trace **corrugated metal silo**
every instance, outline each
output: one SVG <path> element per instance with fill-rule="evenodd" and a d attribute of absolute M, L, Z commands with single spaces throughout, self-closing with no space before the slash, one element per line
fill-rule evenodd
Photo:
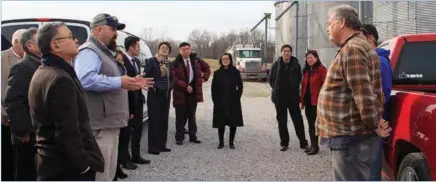
<path fill-rule="evenodd" d="M 304 64 L 304 55 L 307 48 L 307 16 L 306 9 L 307 2 L 303 1 L 299 1 L 297 4 L 293 5 L 290 9 L 286 11 L 280 19 L 276 21 L 275 34 L 275 58 L 279 57 L 281 53 L 280 49 L 282 45 L 287 44 L 291 45 L 293 48 L 293 55 L 299 58 L 300 64 Z M 277 1 L 275 4 L 276 12 L 276 16 L 280 14 L 287 9 L 291 5 L 293 1 Z"/>
<path fill-rule="evenodd" d="M 377 28 L 379 33 L 379 37 L 380 41 L 385 41 L 393 37 L 404 34 L 428 33 L 432 33 L 436 32 L 436 1 L 395 1 L 391 2 L 385 1 L 374 1 L 374 6 L 373 23 Z"/>
<path fill-rule="evenodd" d="M 359 1 L 327 1 L 323 2 L 315 1 L 309 1 L 307 11 L 308 19 L 308 23 L 307 27 L 308 31 L 308 48 L 311 49 L 317 50 L 321 60 L 324 66 L 329 66 L 334 56 L 336 55 L 338 48 L 333 45 L 329 40 L 329 36 L 327 32 L 328 24 L 328 10 L 333 7 L 342 4 L 347 4 L 359 10 Z M 373 5 L 371 1 L 362 1 L 362 7 L 363 23 L 371 23 L 372 19 L 372 5 Z"/>

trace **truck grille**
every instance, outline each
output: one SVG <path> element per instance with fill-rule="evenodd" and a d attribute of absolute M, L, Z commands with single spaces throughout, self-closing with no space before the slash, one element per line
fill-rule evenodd
<path fill-rule="evenodd" d="M 252 61 L 247 61 L 245 64 L 246 73 L 247 72 L 259 72 L 260 70 L 260 64 L 261 64 L 260 62 Z"/>

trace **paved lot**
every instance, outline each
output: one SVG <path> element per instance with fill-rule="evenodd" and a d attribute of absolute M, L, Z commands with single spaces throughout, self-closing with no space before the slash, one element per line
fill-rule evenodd
<path fill-rule="evenodd" d="M 185 141 L 183 146 L 176 145 L 174 140 L 175 128 L 174 108 L 170 110 L 168 141 L 168 146 L 173 151 L 169 153 L 162 153 L 157 156 L 147 154 L 147 136 L 145 128 L 142 144 L 142 152 L 144 157 L 152 161 L 150 165 L 143 165 L 132 171 L 125 170 L 129 177 L 125 180 L 218 180 L 222 181 L 237 180 L 332 180 L 330 156 L 326 148 L 322 147 L 319 154 L 315 156 L 307 156 L 300 148 L 289 117 L 289 126 L 291 141 L 289 150 L 285 152 L 279 151 L 279 138 L 274 106 L 271 102 L 269 84 L 256 82 L 244 82 L 244 94 L 242 100 L 242 105 L 245 126 L 237 130 L 235 142 L 236 150 L 228 149 L 228 128 L 226 128 L 225 140 L 226 144 L 225 148 L 220 150 L 216 149 L 218 142 L 217 130 L 212 128 L 212 104 L 210 93 L 210 80 L 204 87 L 204 96 L 205 102 L 198 105 L 197 113 L 198 137 L 203 142 L 199 144 L 192 144 Z M 305 135 L 308 139 L 308 131 Z"/>

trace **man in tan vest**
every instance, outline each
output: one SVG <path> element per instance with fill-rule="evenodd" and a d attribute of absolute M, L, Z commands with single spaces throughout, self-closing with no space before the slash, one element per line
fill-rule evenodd
<path fill-rule="evenodd" d="M 11 39 L 12 47 L 8 49 L 1 52 L 1 95 L 2 103 L 5 95 L 5 92 L 8 81 L 8 77 L 10 70 L 10 68 L 20 60 L 22 59 L 24 52 L 19 40 L 20 40 L 21 34 L 25 29 L 20 29 L 15 31 Z M 1 131 L 2 135 L 2 159 L 3 159 L 1 167 L 2 169 L 2 176 L 1 180 L 12 181 L 13 179 L 13 163 L 11 137 L 10 130 L 8 126 L 8 121 L 6 115 L 5 109 L 2 104 L 1 119 L 2 125 Z"/>

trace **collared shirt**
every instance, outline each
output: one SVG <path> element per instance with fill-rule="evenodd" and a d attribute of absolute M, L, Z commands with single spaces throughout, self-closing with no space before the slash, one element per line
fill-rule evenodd
<path fill-rule="evenodd" d="M 374 134 L 374 130 L 377 126 L 381 118 L 383 109 L 383 96 L 381 83 L 380 66 L 378 55 L 363 36 L 358 34 L 353 34 L 344 42 L 342 47 L 338 52 L 328 70 L 325 81 L 319 95 L 318 101 L 316 129 L 317 133 L 320 137 L 329 138 L 340 136 L 350 136 Z"/>
<path fill-rule="evenodd" d="M 11 49 L 14 55 L 18 58 L 23 58 L 17 54 L 12 47 Z M 11 66 L 12 66 L 12 65 L 11 64 Z"/>
<path fill-rule="evenodd" d="M 93 51 L 89 49 L 85 49 L 81 51 L 76 57 L 74 62 L 74 66 L 77 76 L 81 83 L 84 90 L 89 91 L 101 92 L 120 89 L 121 87 L 121 77 L 109 77 L 100 73 L 101 65 L 102 65 L 102 61 L 98 55 Z"/>
<path fill-rule="evenodd" d="M 190 80 L 189 78 L 189 83 L 191 83 L 192 82 L 194 78 L 193 79 L 194 75 L 192 65 L 192 64 L 189 58 L 187 59 L 184 58 L 185 66 L 185 68 L 188 64 L 186 63 L 189 62 L 190 75 L 189 76 Z"/>
<path fill-rule="evenodd" d="M 138 66 L 137 66 L 135 61 L 133 61 L 133 57 L 132 57 L 128 54 L 127 53 L 125 54 L 126 56 L 129 60 L 133 67 L 135 68 L 137 74 L 138 72 L 139 74 Z"/>

